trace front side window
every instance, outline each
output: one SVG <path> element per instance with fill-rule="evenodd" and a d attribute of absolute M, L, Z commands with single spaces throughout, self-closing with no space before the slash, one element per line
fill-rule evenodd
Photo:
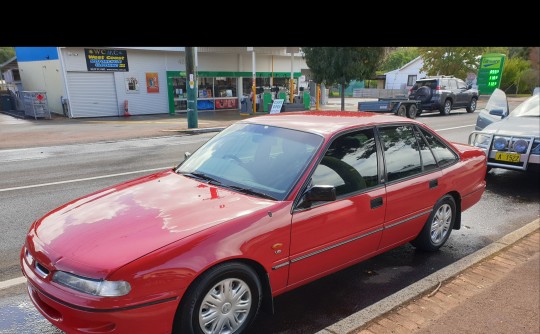
<path fill-rule="evenodd" d="M 422 168 L 419 149 L 413 127 L 409 125 L 400 125 L 398 126 L 387 126 L 379 128 L 380 138 L 383 146 L 387 178 L 389 182 L 404 178 L 421 172 Z"/>
<path fill-rule="evenodd" d="M 332 142 L 314 173 L 312 177 L 312 183 L 316 185 L 331 185 L 335 187 L 337 196 L 343 196 L 367 188 L 372 187 L 378 184 L 378 175 L 376 145 L 373 128 L 364 130 L 340 136 Z"/>

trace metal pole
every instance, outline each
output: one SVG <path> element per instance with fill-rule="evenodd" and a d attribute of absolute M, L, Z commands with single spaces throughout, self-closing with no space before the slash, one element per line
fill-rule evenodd
<path fill-rule="evenodd" d="M 293 103 L 294 99 L 294 78 L 293 73 L 294 75 L 293 69 L 294 57 L 294 53 L 292 49 L 291 50 L 291 69 L 290 82 L 290 86 L 289 93 L 290 91 L 289 102 L 292 103 Z"/>
<path fill-rule="evenodd" d="M 256 68 L 255 54 L 255 50 L 253 47 L 252 52 L 252 100 L 252 109 L 254 115 L 257 111 L 256 110 Z"/>
<path fill-rule="evenodd" d="M 319 110 L 320 96 L 321 92 L 320 89 L 320 84 L 317 84 L 316 89 L 316 110 Z"/>
<path fill-rule="evenodd" d="M 193 47 L 185 47 L 186 67 L 186 73 L 188 81 L 187 90 L 187 108 L 188 128 L 198 128 L 197 101 L 196 97 L 197 93 L 197 89 L 196 82 L 197 82 L 196 73 L 194 69 Z"/>

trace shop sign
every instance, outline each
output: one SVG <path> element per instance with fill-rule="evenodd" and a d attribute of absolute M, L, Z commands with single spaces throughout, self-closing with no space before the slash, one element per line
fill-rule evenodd
<path fill-rule="evenodd" d="M 111 71 L 128 72 L 129 70 L 128 66 L 127 51 L 126 50 L 110 49 L 84 49 L 86 62 L 88 71 Z"/>

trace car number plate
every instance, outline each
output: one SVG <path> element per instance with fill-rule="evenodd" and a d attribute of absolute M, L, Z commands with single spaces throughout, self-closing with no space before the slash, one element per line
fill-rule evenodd
<path fill-rule="evenodd" d="M 497 160 L 509 162 L 520 162 L 520 159 L 521 155 L 516 153 L 498 152 L 497 151 L 495 158 Z"/>

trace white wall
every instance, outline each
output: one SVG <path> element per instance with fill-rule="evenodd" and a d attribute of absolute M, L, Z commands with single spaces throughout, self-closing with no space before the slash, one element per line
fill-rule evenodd
<path fill-rule="evenodd" d="M 391 71 L 386 73 L 386 89 L 400 89 L 409 88 L 413 86 L 407 86 L 408 76 L 411 75 L 417 75 L 417 79 L 427 76 L 425 72 L 421 72 L 420 69 L 423 65 L 421 58 L 403 68 Z"/>
<path fill-rule="evenodd" d="M 142 114 L 147 114 L 168 113 L 168 101 L 167 80 L 166 71 L 171 70 L 185 70 L 185 65 L 179 62 L 179 52 L 154 51 L 147 51 L 132 49 L 127 49 L 128 72 L 114 72 L 114 78 L 116 89 L 118 105 L 119 110 L 124 110 L 124 101 L 127 100 L 129 107 L 129 113 L 133 115 Z M 84 52 L 84 48 L 70 48 L 62 49 L 64 63 L 67 71 L 76 71 L 87 72 L 87 67 Z M 158 72 L 159 93 L 148 93 L 146 83 L 146 72 Z M 136 77 L 139 83 L 139 93 L 127 93 L 125 81 L 126 77 Z"/>
<path fill-rule="evenodd" d="M 47 95 L 48 107 L 51 112 L 61 114 L 63 113 L 62 107 L 60 99 L 63 93 L 63 88 L 64 86 L 61 74 L 59 60 L 45 60 L 43 61 L 18 62 L 19 71 L 24 91 L 45 91 Z"/>

